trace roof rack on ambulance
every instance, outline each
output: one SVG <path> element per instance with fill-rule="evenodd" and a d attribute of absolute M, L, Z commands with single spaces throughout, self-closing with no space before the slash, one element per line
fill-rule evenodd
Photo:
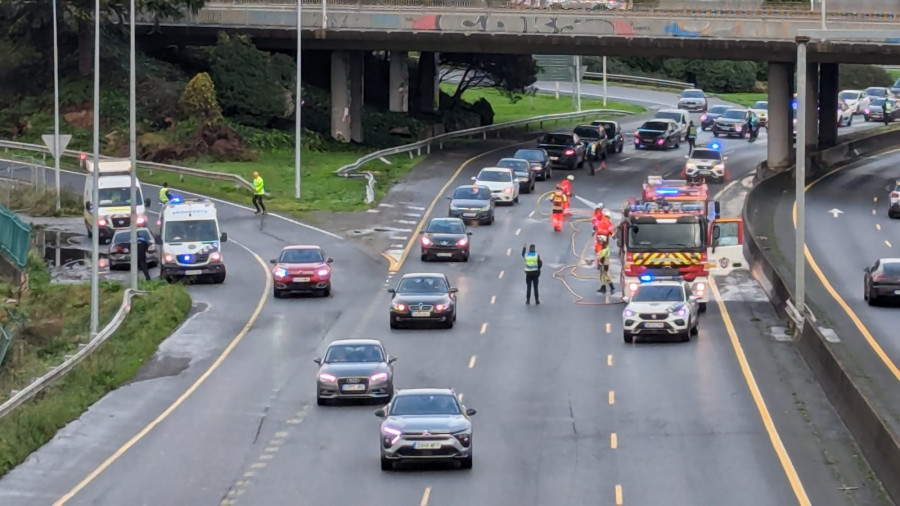
<path fill-rule="evenodd" d="M 130 174 L 132 166 L 130 160 L 127 159 L 121 160 L 100 160 L 97 165 L 98 173 L 101 174 Z M 88 157 L 85 161 L 85 165 L 86 169 L 89 173 L 93 173 L 94 165 L 94 161 Z"/>

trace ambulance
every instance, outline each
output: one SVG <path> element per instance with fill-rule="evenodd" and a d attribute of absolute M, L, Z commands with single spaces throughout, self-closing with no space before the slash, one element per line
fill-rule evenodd
<path fill-rule="evenodd" d="M 226 270 L 220 244 L 227 241 L 227 234 L 220 232 L 215 205 L 208 199 L 202 198 L 184 199 L 174 196 L 161 210 L 159 224 L 159 237 L 157 243 L 161 245 L 160 260 L 160 277 L 169 282 L 187 278 L 208 278 L 215 283 L 224 283 L 226 276 Z"/>
<path fill-rule="evenodd" d="M 131 225 L 131 164 L 129 160 L 102 160 L 97 164 L 98 180 L 98 223 L 99 237 L 102 242 L 107 242 L 111 240 L 116 231 L 129 229 Z M 93 216 L 93 173 L 95 169 L 93 160 L 88 159 L 85 164 L 89 173 L 86 179 L 84 189 L 84 219 L 88 236 L 92 238 Z M 146 212 L 150 205 L 150 199 L 144 199 L 140 182 L 136 181 L 136 226 L 141 227 L 147 226 L 147 219 Z"/>

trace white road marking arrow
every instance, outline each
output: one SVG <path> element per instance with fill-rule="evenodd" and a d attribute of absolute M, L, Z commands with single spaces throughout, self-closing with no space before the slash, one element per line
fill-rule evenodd
<path fill-rule="evenodd" d="M 828 212 L 833 215 L 834 218 L 839 218 L 837 217 L 844 212 L 836 208 L 834 208 L 826 212 Z"/>

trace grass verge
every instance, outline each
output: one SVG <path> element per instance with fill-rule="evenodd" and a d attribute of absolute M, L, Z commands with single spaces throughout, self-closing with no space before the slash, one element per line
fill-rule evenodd
<path fill-rule="evenodd" d="M 184 319 L 191 307 L 190 297 L 183 285 L 169 285 L 160 281 L 150 281 L 140 286 L 150 294 L 134 299 L 130 312 L 117 332 L 67 374 L 37 396 L 19 407 L 0 421 L 0 477 L 22 462 L 34 451 L 52 439 L 58 430 L 81 415 L 87 408 L 107 393 L 133 377 L 142 364 L 153 355 L 159 345 Z M 11 388 L 22 388 L 34 378 L 46 374 L 48 365 L 57 365 L 66 353 L 75 352 L 79 343 L 87 342 L 89 323 L 89 285 L 51 284 L 45 279 L 32 275 L 32 287 L 22 308 L 31 311 L 24 334 L 15 339 L 6 360 L 0 369 L 4 398 Z M 118 308 L 124 289 L 121 285 L 105 284 L 101 293 L 102 321 L 107 322 Z M 54 328 L 62 331 L 57 335 L 53 333 Z M 29 331 L 37 331 L 38 339 Z"/>
<path fill-rule="evenodd" d="M 523 97 L 514 103 L 494 88 L 472 88 L 464 92 L 462 97 L 464 101 L 472 103 L 483 98 L 491 104 L 494 112 L 494 123 L 503 123 L 543 115 L 571 112 L 576 112 L 570 96 L 562 96 L 558 99 L 549 94 L 539 93 L 535 95 Z M 646 112 L 644 107 L 628 103 L 608 101 L 605 107 L 602 100 L 582 98 L 582 110 L 599 109 L 616 109 L 638 114 Z M 444 92 L 452 95 L 455 91 L 457 85 L 450 83 L 444 83 L 440 86 Z"/>
<path fill-rule="evenodd" d="M 766 93 L 721 93 L 716 95 L 717 97 L 725 101 L 739 104 L 744 106 L 751 107 L 756 101 L 767 101 L 768 97 Z"/>
<path fill-rule="evenodd" d="M 900 79 L 900 69 L 886 69 L 886 71 L 891 78 L 892 80 L 896 81 L 896 80 Z"/>

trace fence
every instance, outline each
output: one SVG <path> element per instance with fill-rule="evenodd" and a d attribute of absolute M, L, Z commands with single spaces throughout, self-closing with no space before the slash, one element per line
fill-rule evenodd
<path fill-rule="evenodd" d="M 607 74 L 606 77 L 608 81 L 620 82 L 634 84 L 645 84 L 660 87 L 667 87 L 683 89 L 684 88 L 692 88 L 696 85 L 693 83 L 662 79 L 651 78 L 639 76 L 634 76 L 615 74 Z M 603 74 L 599 72 L 584 72 L 584 78 L 591 80 L 603 80 Z"/>
<path fill-rule="evenodd" d="M 30 241 L 31 225 L 22 221 L 10 210 L 0 204 L 0 248 L 3 252 L 20 270 L 25 268 L 27 263 L 30 246 Z"/>

